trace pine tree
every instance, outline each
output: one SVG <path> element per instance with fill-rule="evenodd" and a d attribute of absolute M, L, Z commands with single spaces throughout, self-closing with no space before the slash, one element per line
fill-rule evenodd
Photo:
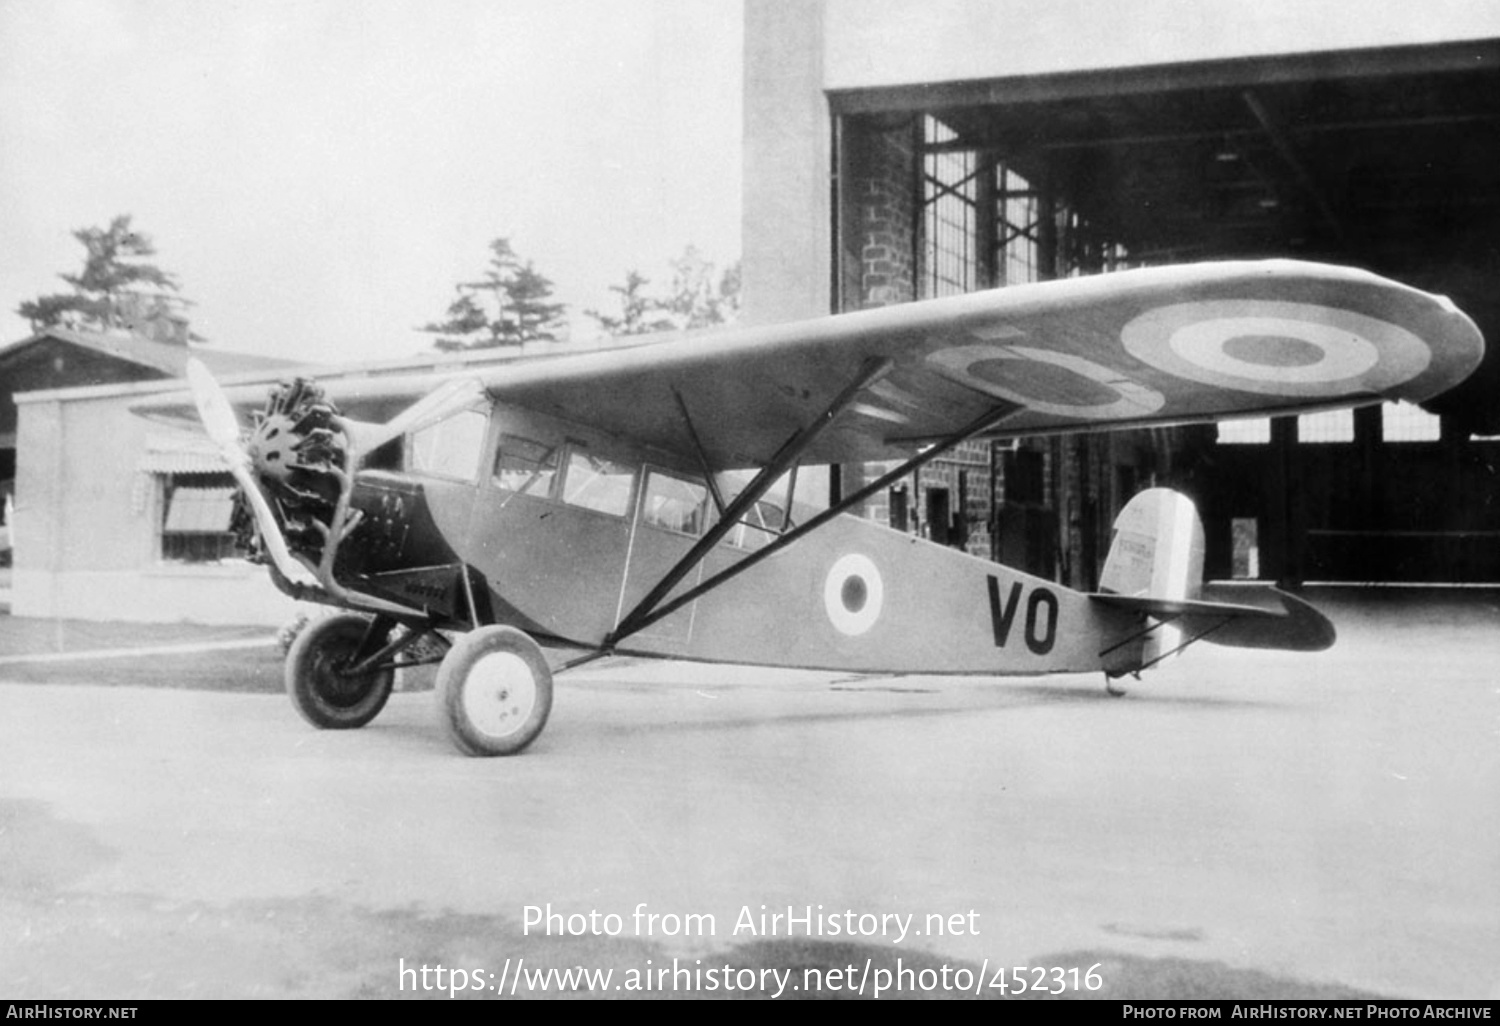
<path fill-rule="evenodd" d="M 613 336 L 632 336 L 674 329 L 677 325 L 664 313 L 662 300 L 647 294 L 644 290 L 650 281 L 636 270 L 628 270 L 624 285 L 611 285 L 610 290 L 618 295 L 621 314 L 617 317 L 594 310 L 585 310 L 586 315 L 594 319 L 604 331 Z"/>
<path fill-rule="evenodd" d="M 564 304 L 551 302 L 553 283 L 536 269 L 531 261 L 522 262 L 505 237 L 490 242 L 491 258 L 481 280 L 457 284 L 457 298 L 448 306 L 446 320 L 427 324 L 418 330 L 438 335 L 435 347 L 447 351 L 521 344 L 530 341 L 556 341 L 563 326 Z"/>
<path fill-rule="evenodd" d="M 618 295 L 621 309 L 619 317 L 594 310 L 584 311 L 607 333 L 618 336 L 644 334 L 658 331 L 687 330 L 732 323 L 738 316 L 740 305 L 740 267 L 738 261 L 717 275 L 715 265 L 704 257 L 696 247 L 689 245 L 680 258 L 670 261 L 673 273 L 670 291 L 665 295 L 651 295 L 644 290 L 650 281 L 635 270 L 628 271 L 624 285 L 610 286 L 610 290 Z"/>
<path fill-rule="evenodd" d="M 89 227 L 71 233 L 86 249 L 85 263 L 80 273 L 59 275 L 74 291 L 45 295 L 20 303 L 16 312 L 30 322 L 34 333 L 55 326 L 99 330 L 135 326 L 151 316 L 178 315 L 183 302 L 170 294 L 180 289 L 174 276 L 143 260 L 157 253 L 149 237 L 131 228 L 131 215 L 116 216 L 107 228 Z"/>

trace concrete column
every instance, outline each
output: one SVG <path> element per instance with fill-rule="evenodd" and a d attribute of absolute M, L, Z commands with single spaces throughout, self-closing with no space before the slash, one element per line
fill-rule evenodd
<path fill-rule="evenodd" d="M 832 312 L 832 163 L 831 120 L 823 88 L 824 0 L 744 0 L 745 42 L 742 324 L 764 324 L 822 316 Z"/>

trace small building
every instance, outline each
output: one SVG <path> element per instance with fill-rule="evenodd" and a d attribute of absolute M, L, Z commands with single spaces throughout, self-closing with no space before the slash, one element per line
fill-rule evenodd
<path fill-rule="evenodd" d="M 228 351 L 211 346 L 189 346 L 184 320 L 156 311 L 152 317 L 142 314 L 131 322 L 134 330 L 91 331 L 49 326 L 19 342 L 0 348 L 0 511 L 5 508 L 5 499 L 14 495 L 17 469 L 17 410 L 15 397 L 18 393 L 71 387 L 182 379 L 188 358 L 197 357 L 216 374 L 225 375 L 287 367 L 290 361 Z M 0 527 L 11 527 L 0 518 Z M 141 313 L 134 306 L 128 312 Z"/>
<path fill-rule="evenodd" d="M 159 374 L 153 379 L 30 391 L 15 395 L 17 461 L 12 613 L 19 616 L 121 621 L 283 625 L 295 615 L 297 605 L 275 588 L 266 569 L 241 557 L 230 528 L 235 482 L 215 448 L 201 431 L 175 418 L 149 419 L 132 409 L 164 393 L 180 392 L 185 413 L 192 406 L 184 382 Z M 509 347 L 315 370 L 318 381 L 415 374 L 489 364 L 531 352 Z M 296 368 L 223 375 L 224 385 L 264 385 L 267 391 Z"/>
<path fill-rule="evenodd" d="M 189 524 L 208 522 L 227 512 L 226 473 L 204 440 L 161 430 L 146 435 L 139 419 L 123 414 L 123 397 L 180 385 L 188 359 L 196 357 L 218 375 L 277 372 L 291 366 L 289 361 L 189 344 L 183 320 L 146 311 L 127 330 L 93 331 L 52 326 L 0 350 L 0 492 L 12 500 L 15 523 L 2 525 L 13 547 L 5 556 L 14 562 L 12 611 L 18 614 L 106 619 L 178 619 L 195 607 L 162 599 L 146 577 L 144 589 L 121 585 L 112 575 L 144 558 L 148 546 L 165 556 L 165 565 L 199 556 L 202 546 L 212 545 L 212 533 L 184 530 Z M 132 538 L 122 517 L 145 516 L 152 501 L 177 508 L 164 532 L 152 531 L 150 541 Z M 64 397 L 78 398 L 77 412 L 63 412 Z M 21 427 L 23 407 L 32 410 L 27 427 Z M 236 600 L 227 594 L 208 608 Z M 105 506 L 118 498 L 123 504 L 109 512 Z"/>

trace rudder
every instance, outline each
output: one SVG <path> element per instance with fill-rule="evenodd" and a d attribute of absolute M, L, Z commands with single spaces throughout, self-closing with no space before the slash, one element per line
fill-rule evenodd
<path fill-rule="evenodd" d="M 1136 495 L 1125 506 L 1115 520 L 1111 545 L 1101 574 L 1099 591 L 1106 594 L 1174 600 L 1195 601 L 1201 593 L 1204 556 L 1204 531 L 1194 503 L 1187 496 L 1168 488 L 1151 488 Z M 1168 625 L 1148 637 L 1142 661 L 1149 664 L 1163 653 L 1170 653 L 1181 644 L 1181 631 Z"/>

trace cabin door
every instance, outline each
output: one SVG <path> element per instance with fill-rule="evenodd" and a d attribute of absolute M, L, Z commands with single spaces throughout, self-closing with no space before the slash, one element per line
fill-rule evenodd
<path fill-rule="evenodd" d="M 708 489 L 701 481 L 647 466 L 633 522 L 631 540 L 618 617 L 623 619 L 661 581 L 707 530 L 712 506 Z M 629 639 L 625 644 L 673 652 L 684 650 L 691 640 L 695 602 L 654 623 Z M 697 585 L 704 575 L 701 561 L 673 590 L 659 606 Z"/>

